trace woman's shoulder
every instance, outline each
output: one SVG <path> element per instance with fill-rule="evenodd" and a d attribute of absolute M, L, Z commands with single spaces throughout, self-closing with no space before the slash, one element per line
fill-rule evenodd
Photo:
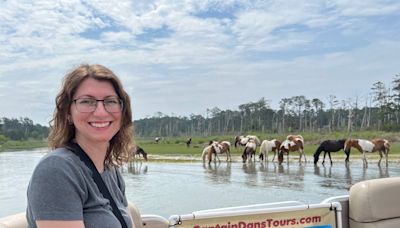
<path fill-rule="evenodd" d="M 43 169 L 48 170 L 55 169 L 59 170 L 61 168 L 65 170 L 75 170 L 83 165 L 80 164 L 82 163 L 80 160 L 76 155 L 66 148 L 58 148 L 56 149 L 51 151 L 47 154 L 41 159 L 36 167 L 36 169 Z"/>

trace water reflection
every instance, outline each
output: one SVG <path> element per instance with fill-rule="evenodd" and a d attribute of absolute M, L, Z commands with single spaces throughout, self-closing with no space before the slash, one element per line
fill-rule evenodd
<path fill-rule="evenodd" d="M 231 179 L 231 163 L 229 162 L 211 162 L 210 164 L 206 163 L 203 163 L 203 168 L 205 173 L 210 180 L 215 183 L 219 183 L 221 184 L 226 183 L 230 183 Z"/>
<path fill-rule="evenodd" d="M 130 162 L 127 167 L 128 169 L 128 173 L 134 174 L 135 175 L 146 174 L 148 171 L 148 167 L 147 163 L 140 161 L 132 161 L 134 162 Z"/>
<path fill-rule="evenodd" d="M 380 178 L 390 177 L 389 176 L 388 166 L 387 165 L 383 166 L 379 165 L 379 174 Z"/>

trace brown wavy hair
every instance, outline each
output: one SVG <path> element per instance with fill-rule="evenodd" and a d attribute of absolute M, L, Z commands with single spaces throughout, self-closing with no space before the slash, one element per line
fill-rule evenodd
<path fill-rule="evenodd" d="M 70 113 L 70 107 L 73 101 L 73 97 L 77 89 L 82 82 L 88 78 L 92 78 L 99 81 L 106 81 L 112 84 L 118 96 L 123 102 L 123 107 L 121 115 L 121 126 L 119 130 L 110 141 L 107 151 L 104 164 L 108 167 L 113 166 L 119 166 L 128 161 L 132 155 L 132 148 L 135 148 L 134 141 L 134 132 L 131 107 L 129 95 L 125 91 L 118 77 L 109 69 L 101 65 L 94 65 L 82 64 L 75 68 L 64 77 L 62 87 L 55 100 L 56 104 L 52 119 L 50 122 L 50 131 L 48 139 L 48 144 L 51 149 L 54 149 L 67 146 L 75 137 L 75 127 L 69 119 Z"/>

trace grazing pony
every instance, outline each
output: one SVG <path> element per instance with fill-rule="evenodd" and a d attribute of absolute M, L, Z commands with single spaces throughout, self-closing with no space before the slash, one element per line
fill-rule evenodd
<path fill-rule="evenodd" d="M 363 155 L 362 158 L 364 167 L 368 167 L 368 163 L 366 157 L 366 153 L 370 153 L 378 151 L 380 156 L 380 161 L 379 159 L 378 165 L 380 166 L 381 161 L 383 156 L 382 153 L 385 155 L 386 162 L 386 166 L 388 166 L 388 154 L 390 150 L 390 145 L 388 140 L 384 139 L 375 139 L 371 141 L 363 139 L 348 139 L 345 143 L 345 145 L 344 150 L 346 154 L 350 154 L 350 150 L 352 146 L 353 147 L 360 151 Z"/>
<path fill-rule="evenodd" d="M 223 141 L 218 143 L 220 144 L 218 145 L 220 149 L 220 152 L 215 154 L 217 156 L 215 156 L 218 160 L 219 162 L 220 160 L 218 156 L 218 154 L 221 154 L 226 153 L 227 160 L 225 161 L 229 162 L 227 161 L 232 161 L 230 151 L 230 147 L 231 145 L 229 141 Z"/>
<path fill-rule="evenodd" d="M 283 161 L 283 156 L 285 152 L 287 155 L 287 159 L 289 162 L 289 152 L 296 151 L 298 151 L 300 155 L 299 159 L 299 163 L 301 163 L 301 159 L 304 154 L 304 157 L 305 163 L 307 162 L 306 157 L 304 153 L 304 146 L 303 148 L 304 143 L 302 139 L 303 138 L 293 138 L 293 140 L 288 140 L 288 139 L 282 142 L 281 146 L 279 147 L 278 158 L 278 164 L 280 165 Z"/>
<path fill-rule="evenodd" d="M 190 137 L 186 142 L 187 147 L 191 147 L 190 146 L 192 142 L 192 138 Z"/>
<path fill-rule="evenodd" d="M 304 145 L 304 138 L 300 135 L 288 135 L 286 139 L 287 140 L 293 141 L 296 140 L 301 140 L 303 143 Z"/>
<path fill-rule="evenodd" d="M 268 140 L 263 140 L 261 144 L 260 151 L 259 159 L 263 161 L 265 156 L 265 162 L 269 161 L 268 160 L 268 155 L 269 151 L 273 151 L 274 153 L 274 155 L 272 160 L 273 162 L 281 144 L 281 142 L 275 139 L 274 139 L 270 141 Z"/>
<path fill-rule="evenodd" d="M 141 147 L 137 146 L 136 147 L 136 148 L 134 152 L 134 157 L 136 158 L 137 155 L 140 159 L 140 155 L 142 155 L 142 156 L 145 160 L 146 161 L 148 160 L 147 155 L 147 154 Z"/>
<path fill-rule="evenodd" d="M 322 164 L 324 164 L 326 155 L 328 153 L 331 165 L 333 164 L 331 157 L 331 152 L 337 152 L 342 149 L 344 149 L 344 147 L 346 139 L 342 139 L 338 140 L 326 140 L 322 142 L 315 152 L 313 156 L 314 156 L 314 164 L 317 164 L 321 152 L 324 152 L 323 160 Z M 346 152 L 347 157 L 346 158 L 346 162 L 347 162 L 349 158 L 349 154 L 347 153 Z"/>
<path fill-rule="evenodd" d="M 249 156 L 249 161 L 251 161 L 251 159 L 254 155 L 254 160 L 255 162 L 255 157 L 257 145 L 256 141 L 253 139 L 249 139 L 249 140 L 246 145 L 244 151 L 242 155 L 243 162 L 244 164 Z"/>
<path fill-rule="evenodd" d="M 220 151 L 219 143 L 215 141 L 210 141 L 209 145 L 203 149 L 202 156 L 203 161 L 204 163 L 207 155 L 208 164 L 209 163 L 210 165 L 212 158 L 212 154 L 216 154 L 221 152 Z"/>
<path fill-rule="evenodd" d="M 155 137 L 155 141 L 158 145 L 158 142 L 162 139 L 159 137 Z"/>
<path fill-rule="evenodd" d="M 249 135 L 245 136 L 245 137 L 241 135 L 242 136 L 236 136 L 235 139 L 235 148 L 237 148 L 237 146 L 246 146 L 246 144 L 250 141 L 248 140 L 253 139 L 258 147 L 259 145 L 260 147 L 260 141 L 258 137 L 254 135 Z"/>

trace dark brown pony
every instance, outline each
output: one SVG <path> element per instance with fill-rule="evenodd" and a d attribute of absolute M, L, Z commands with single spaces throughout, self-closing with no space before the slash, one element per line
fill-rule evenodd
<path fill-rule="evenodd" d="M 192 138 L 190 137 L 186 142 L 187 147 L 191 147 L 190 146 L 192 142 Z"/>
<path fill-rule="evenodd" d="M 326 155 L 328 153 L 331 165 L 333 164 L 331 157 L 331 152 L 337 152 L 343 149 L 344 149 L 344 147 L 346 139 L 341 139 L 339 140 L 326 140 L 322 142 L 315 152 L 313 156 L 314 156 L 314 164 L 317 164 L 319 157 L 322 152 L 324 152 L 324 154 L 322 164 L 324 164 Z M 349 154 L 347 152 L 346 154 L 347 156 L 345 161 L 348 162 L 349 158 Z"/>
<path fill-rule="evenodd" d="M 346 139 L 344 150 L 346 154 L 350 154 L 350 150 L 352 146 L 353 147 L 355 148 L 363 154 L 362 158 L 364 167 L 368 167 L 368 163 L 366 157 L 366 153 L 368 153 L 379 152 L 380 158 L 378 165 L 380 165 L 384 153 L 386 161 L 386 167 L 388 164 L 388 154 L 390 150 L 390 144 L 388 140 L 384 139 L 376 139 L 369 141 L 370 140 L 360 139 L 348 139 L 347 141 Z"/>
<path fill-rule="evenodd" d="M 302 138 L 295 138 L 293 141 L 288 139 L 282 142 L 282 143 L 279 149 L 278 156 L 278 164 L 280 165 L 283 161 L 284 158 L 283 157 L 284 154 L 287 154 L 287 159 L 289 162 L 289 152 L 298 151 L 300 155 L 299 159 L 299 163 L 301 163 L 301 159 L 303 155 L 304 155 L 304 158 L 305 162 L 307 162 L 306 159 L 306 155 L 305 157 L 304 152 L 303 142 Z"/>
<path fill-rule="evenodd" d="M 136 154 L 140 159 L 140 155 L 142 155 L 142 156 L 145 160 L 146 161 L 148 160 L 147 155 L 147 154 L 141 147 L 137 146 L 136 147 L 136 151 L 135 149 L 134 155 L 136 158 Z"/>

